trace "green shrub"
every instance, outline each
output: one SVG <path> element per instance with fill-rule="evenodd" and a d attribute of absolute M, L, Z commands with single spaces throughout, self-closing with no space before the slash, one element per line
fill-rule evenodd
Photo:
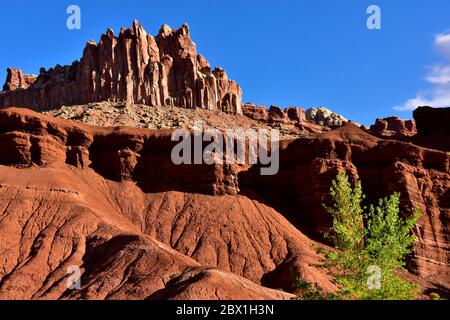
<path fill-rule="evenodd" d="M 311 283 L 295 275 L 294 282 L 294 290 L 299 293 L 291 300 L 332 300 L 337 298 L 336 294 L 330 293 L 326 293 L 320 286 L 315 283 Z"/>
<path fill-rule="evenodd" d="M 418 291 L 417 285 L 403 279 L 401 274 L 405 272 L 404 266 L 405 259 L 412 251 L 412 244 L 415 238 L 412 231 L 420 215 L 420 210 L 415 210 L 413 215 L 404 219 L 399 213 L 399 202 L 400 196 L 397 192 L 388 197 L 379 200 L 378 205 L 367 208 L 362 206 L 364 195 L 359 180 L 353 189 L 345 172 L 340 172 L 332 183 L 330 193 L 333 200 L 333 205 L 329 207 L 323 206 L 331 216 L 333 220 L 331 233 L 326 234 L 334 243 L 337 250 L 324 252 L 327 261 L 326 265 L 331 270 L 339 289 L 335 296 L 344 299 L 387 299 L 391 300 L 404 299 L 411 299 Z M 306 288 L 309 293 L 317 294 L 318 290 L 312 286 Z"/>
<path fill-rule="evenodd" d="M 429 295 L 430 300 L 441 300 L 441 298 L 439 294 L 434 292 L 431 292 Z"/>

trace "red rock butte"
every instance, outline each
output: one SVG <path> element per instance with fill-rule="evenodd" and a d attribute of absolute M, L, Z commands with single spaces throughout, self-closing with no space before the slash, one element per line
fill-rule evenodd
<path fill-rule="evenodd" d="M 146 104 L 152 106 L 176 106 L 188 108 L 196 107 L 236 114 L 241 114 L 242 90 L 236 82 L 228 79 L 226 72 L 220 66 L 212 70 L 208 61 L 197 53 L 195 43 L 191 40 L 188 25 L 184 24 L 178 29 L 172 29 L 167 25 L 163 25 L 155 38 L 146 32 L 135 19 L 132 28 L 126 29 L 122 28 L 117 38 L 110 28 L 102 37 L 97 45 L 93 40 L 87 43 L 80 61 L 75 61 L 69 66 L 57 66 L 48 70 L 41 68 L 38 76 L 24 75 L 21 70 L 9 68 L 6 82 L 0 95 L 0 107 L 26 107 L 39 111 L 43 109 L 94 102 L 105 101 Z"/>

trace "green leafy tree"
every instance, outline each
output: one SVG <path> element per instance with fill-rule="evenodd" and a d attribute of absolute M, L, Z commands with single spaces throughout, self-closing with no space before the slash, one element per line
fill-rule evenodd
<path fill-rule="evenodd" d="M 413 215 L 406 219 L 402 218 L 399 213 L 400 193 L 394 193 L 393 195 L 379 200 L 378 207 L 370 206 L 369 212 L 366 216 L 367 226 L 367 231 L 365 239 L 365 250 L 372 260 L 377 262 L 387 270 L 392 271 L 399 267 L 403 267 L 404 263 L 405 257 L 411 253 L 415 235 L 411 232 L 420 216 L 420 210 L 415 209 Z"/>
<path fill-rule="evenodd" d="M 345 172 L 340 172 L 332 183 L 330 193 L 334 203 L 331 207 L 323 206 L 333 219 L 332 232 L 326 235 L 333 240 L 337 250 L 325 252 L 328 267 L 333 270 L 333 274 L 340 289 L 336 296 L 346 299 L 411 299 L 417 292 L 417 286 L 402 278 L 403 269 L 406 257 L 412 252 L 412 244 L 415 237 L 412 231 L 420 215 L 420 210 L 414 210 L 413 216 L 402 218 L 399 211 L 400 194 L 396 193 L 380 200 L 376 206 L 371 206 L 367 209 L 361 205 L 364 197 L 359 180 L 353 189 Z"/>
<path fill-rule="evenodd" d="M 330 193 L 334 201 L 333 205 L 329 207 L 324 206 L 327 211 L 331 214 L 333 218 L 332 233 L 325 235 L 333 240 L 336 248 L 345 251 L 350 251 L 359 250 L 362 246 L 365 233 L 363 222 L 363 210 L 360 204 L 364 198 L 360 181 L 358 181 L 353 189 L 345 172 L 340 172 L 332 183 Z"/>

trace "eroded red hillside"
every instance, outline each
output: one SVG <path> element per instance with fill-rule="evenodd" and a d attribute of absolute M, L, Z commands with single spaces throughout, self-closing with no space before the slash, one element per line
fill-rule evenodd
<path fill-rule="evenodd" d="M 237 195 L 236 183 L 237 171 L 217 166 L 192 166 L 176 168 L 166 157 L 170 150 L 170 136 L 165 132 L 136 129 L 112 129 L 76 124 L 21 109 L 8 109 L 0 112 L 1 141 L 0 156 L 0 203 L 2 209 L 0 215 L 0 248 L 3 268 L 0 275 L 0 298 L 86 298 L 105 299 L 134 298 L 281 299 L 290 295 L 264 287 L 291 289 L 292 281 L 291 270 L 331 291 L 334 287 L 323 269 L 316 267 L 321 259 L 312 247 L 314 243 L 289 223 L 282 215 L 256 196 Z M 66 290 L 67 268 L 70 264 L 82 267 L 82 289 L 78 291 Z"/>
<path fill-rule="evenodd" d="M 449 155 L 445 152 L 423 148 L 406 142 L 379 139 L 350 124 L 315 137 L 282 141 L 280 153 L 280 170 L 276 176 L 259 176 L 257 166 L 241 165 L 191 165 L 175 166 L 170 159 L 171 147 L 170 130 L 95 127 L 42 115 L 26 109 L 8 109 L 0 111 L 0 233 L 0 249 L 3 268 L 0 275 L 0 298 L 136 298 L 274 299 L 289 298 L 287 294 L 267 288 L 290 290 L 292 286 L 292 271 L 328 290 L 335 289 L 325 269 L 317 267 L 321 259 L 312 246 L 322 246 L 305 236 L 302 232 L 322 242 L 320 231 L 328 229 L 330 220 L 321 207 L 321 203 L 328 201 L 328 188 L 339 169 L 345 169 L 353 179 L 360 178 L 370 200 L 398 190 L 402 195 L 402 208 L 407 215 L 416 206 L 424 213 L 417 228 L 416 252 L 409 266 L 410 270 L 431 283 L 448 286 L 449 272 Z M 82 267 L 82 289 L 77 291 L 66 290 L 67 268 L 70 264 Z"/>

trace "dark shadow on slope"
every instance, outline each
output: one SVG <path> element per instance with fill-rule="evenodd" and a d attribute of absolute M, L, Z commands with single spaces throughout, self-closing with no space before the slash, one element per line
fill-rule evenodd
<path fill-rule="evenodd" d="M 440 297 L 441 299 L 450 300 L 450 289 L 447 287 L 438 283 L 432 283 L 430 287 L 424 290 L 424 294 L 429 295 L 433 293 L 437 293 Z"/>

